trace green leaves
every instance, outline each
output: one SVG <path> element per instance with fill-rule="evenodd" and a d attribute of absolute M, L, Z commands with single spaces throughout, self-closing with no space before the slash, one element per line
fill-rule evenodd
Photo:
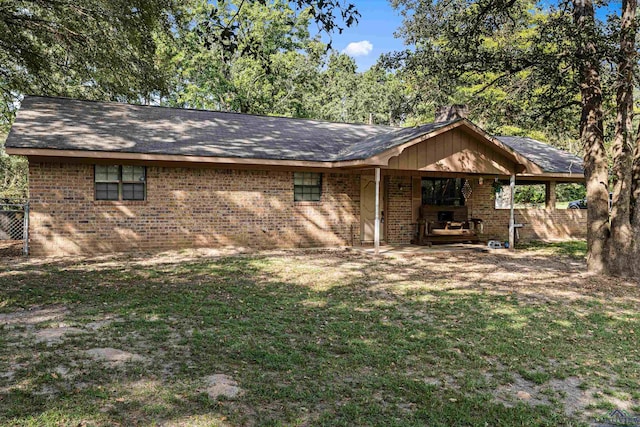
<path fill-rule="evenodd" d="M 197 30 L 204 40 L 207 48 L 219 46 L 228 53 L 232 55 L 239 51 L 243 55 L 257 55 L 260 43 L 243 43 L 247 35 L 243 34 L 243 28 L 246 21 L 246 9 L 259 9 L 263 10 L 287 8 L 297 15 L 305 15 L 315 22 L 319 31 L 331 35 L 335 30 L 342 34 L 343 28 L 338 22 L 343 22 L 348 27 L 356 24 L 360 15 L 353 4 L 347 4 L 337 0 L 304 0 L 268 2 L 264 0 L 244 1 L 231 1 L 219 0 L 215 2 L 209 2 L 210 12 L 206 21 L 201 24 Z M 296 21 L 292 19 L 285 23 L 293 27 Z M 331 43 L 328 43 L 327 50 L 331 49 Z M 336 17 L 336 11 L 340 18 Z M 295 11 L 292 6 L 296 7 Z"/>
<path fill-rule="evenodd" d="M 231 1 L 212 3 L 204 1 L 193 1 L 181 7 L 175 32 L 160 42 L 160 62 L 168 64 L 172 92 L 162 101 L 169 105 L 232 111 L 256 114 L 277 115 L 363 123 L 368 121 L 371 113 L 375 123 L 400 123 L 404 117 L 404 90 L 394 76 L 379 68 L 358 74 L 354 59 L 329 49 L 328 45 L 310 36 L 309 27 L 317 17 L 313 8 L 298 10 L 289 1 L 277 0 L 266 4 L 262 1 L 247 2 Z M 234 34 L 224 41 L 224 34 L 228 29 Z M 326 8 L 328 2 L 316 2 Z"/>
<path fill-rule="evenodd" d="M 6 200 L 14 202 L 26 200 L 28 195 L 28 165 L 26 159 L 22 158 L 6 156 L 0 153 L 0 202 Z"/>
<path fill-rule="evenodd" d="M 150 99 L 153 94 L 167 92 L 164 76 L 155 56 L 155 34 L 169 29 L 169 12 L 172 6 L 172 0 L 136 0 L 132 2 L 123 0 L 80 0 L 38 1 L 7 0 L 0 7 L 0 109 L 5 125 L 11 122 L 16 103 L 21 94 L 53 95 L 106 100 L 124 100 L 138 102 Z"/>
<path fill-rule="evenodd" d="M 521 129 L 541 131 L 546 134 L 575 135 L 577 104 L 576 68 L 573 59 L 575 49 L 569 34 L 574 30 L 570 16 L 552 7 L 541 7 L 536 2 L 513 0 L 490 0 L 441 2 L 397 0 L 392 3 L 406 17 L 400 33 L 408 43 L 416 44 L 416 51 L 387 56 L 387 64 L 396 66 L 405 78 L 427 91 L 424 99 L 437 105 L 461 103 L 469 105 L 472 119 L 491 132 L 499 133 L 506 126 L 514 126 Z"/>

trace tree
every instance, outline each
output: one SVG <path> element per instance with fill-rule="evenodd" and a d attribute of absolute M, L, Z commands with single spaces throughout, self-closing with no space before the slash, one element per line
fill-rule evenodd
<path fill-rule="evenodd" d="M 169 29 L 168 12 L 172 8 L 171 0 L 77 0 L 37 1 L 9 0 L 0 5 L 0 59 L 3 71 L 0 76 L 0 92 L 3 98 L 2 106 L 5 120 L 10 120 L 11 107 L 15 102 L 19 94 L 32 93 L 47 95 L 64 95 L 85 98 L 137 100 L 141 97 L 148 97 L 151 92 L 164 89 L 162 71 L 155 62 L 155 47 L 152 35 L 158 31 Z"/>
<path fill-rule="evenodd" d="M 633 95 L 632 77 L 637 66 L 636 47 L 635 0 L 624 0 L 621 17 L 613 17 L 606 23 L 597 20 L 592 0 L 568 0 L 553 4 L 523 0 L 453 0 L 449 2 L 410 0 L 393 0 L 394 6 L 402 10 L 405 20 L 401 34 L 416 47 L 415 52 L 403 52 L 387 58 L 388 62 L 401 65 L 419 81 L 422 76 L 436 83 L 440 100 L 481 99 L 488 92 L 498 101 L 488 109 L 493 112 L 485 120 L 495 120 L 500 128 L 500 117 L 505 117 L 524 128 L 528 125 L 542 131 L 549 122 L 563 129 L 575 128 L 574 134 L 580 137 L 584 154 L 588 204 L 588 267 L 590 271 L 620 275 L 640 275 L 640 267 L 627 261 L 639 255 L 640 220 L 635 206 L 639 199 L 638 180 L 640 176 L 640 138 L 636 138 L 635 160 L 633 157 L 631 129 Z M 606 140 L 613 135 L 613 209 L 609 214 L 609 166 Z M 613 134 L 605 128 L 604 106 L 612 105 L 617 112 L 616 124 Z"/>
<path fill-rule="evenodd" d="M 27 200 L 28 190 L 28 185 L 27 181 L 28 173 L 28 165 L 26 159 L 21 157 L 6 155 L 3 148 L 5 138 L 0 135 L 0 203 L 6 200 L 16 202 Z"/>
<path fill-rule="evenodd" d="M 587 185 L 588 212 L 587 237 L 588 249 L 587 264 L 590 271 L 601 273 L 607 271 L 606 249 L 609 237 L 608 210 L 608 167 L 604 143 L 603 105 L 600 71 L 600 57 L 598 43 L 600 36 L 595 18 L 593 3 L 589 0 L 574 0 L 573 12 L 576 34 L 576 54 L 579 76 L 578 81 L 582 103 L 582 113 L 580 123 L 580 134 L 584 151 L 584 166 Z"/>
<path fill-rule="evenodd" d="M 0 153 L 0 203 L 6 200 L 15 202 L 27 200 L 28 191 L 28 185 L 27 181 L 28 171 L 28 165 L 25 158 L 4 155 Z"/>
<path fill-rule="evenodd" d="M 171 91 L 162 102 L 174 106 L 223 110 L 259 114 L 274 114 L 307 117 L 311 115 L 306 97 L 318 92 L 319 76 L 327 46 L 309 35 L 310 16 L 307 12 L 298 13 L 290 7 L 289 2 L 282 0 L 273 1 L 267 5 L 256 3 L 245 5 L 241 9 L 229 8 L 224 11 L 203 0 L 184 4 L 175 31 L 160 43 L 160 61 L 170 65 Z M 220 41 L 211 41 L 209 35 L 202 32 L 200 28 L 210 26 L 209 20 L 215 10 L 216 21 L 234 21 L 236 49 L 230 50 Z"/>
<path fill-rule="evenodd" d="M 416 49 L 387 55 L 384 60 L 387 65 L 399 67 L 405 79 L 409 80 L 422 96 L 415 100 L 423 111 L 433 111 L 436 106 L 463 103 L 469 105 L 471 117 L 490 132 L 499 134 L 505 132 L 548 139 L 566 138 L 575 135 L 578 123 L 579 101 L 576 97 L 575 72 L 571 62 L 571 46 L 556 43 L 566 38 L 570 27 L 570 18 L 563 14 L 546 12 L 529 1 L 498 2 L 492 1 L 467 2 L 460 0 L 441 2 L 396 0 L 392 2 L 405 16 L 404 26 L 399 32 L 409 44 L 416 44 Z"/>
<path fill-rule="evenodd" d="M 412 114 L 410 102 L 410 93 L 406 85 L 399 75 L 389 72 L 378 64 L 361 74 L 358 81 L 356 102 L 359 122 L 368 122 L 370 117 L 372 123 L 399 126 L 405 124 Z"/>
<path fill-rule="evenodd" d="M 632 202 L 637 203 L 640 199 L 633 200 L 633 131 L 632 127 L 633 111 L 633 82 L 634 72 L 637 66 L 637 51 L 636 47 L 637 25 L 636 18 L 637 0 L 623 0 L 622 4 L 619 37 L 619 45 L 617 54 L 616 95 L 616 104 L 617 110 L 613 148 L 614 161 L 613 166 L 613 198 L 611 220 L 611 237 L 608 242 L 608 256 L 609 268 L 613 273 L 622 274 L 627 270 L 628 259 L 627 255 L 632 254 L 640 255 L 640 241 L 636 240 L 634 246 L 634 234 L 632 226 L 632 216 L 640 216 L 638 210 L 632 211 Z M 633 221 L 640 227 L 640 217 Z M 640 228 L 638 228 L 635 237 L 640 238 Z M 636 268 L 636 273 L 640 276 L 640 268 Z M 640 152 L 635 153 L 640 157 Z"/>
<path fill-rule="evenodd" d="M 170 64 L 171 88 L 163 103 L 174 106 L 220 110 L 257 114 L 269 114 L 361 123 L 373 122 L 384 124 L 400 124 L 406 116 L 403 84 L 395 75 L 377 67 L 359 74 L 354 60 L 346 55 L 335 52 L 316 38 L 311 38 L 308 28 L 313 16 L 307 12 L 296 12 L 286 0 L 275 0 L 266 5 L 257 2 L 243 5 L 242 1 L 227 1 L 225 9 L 204 0 L 194 0 L 183 4 L 174 31 L 166 38 L 159 41 L 161 62 Z M 202 28 L 234 27 L 234 46 L 231 50 L 221 41 Z"/>
<path fill-rule="evenodd" d="M 5 0 L 0 5 L 0 94 L 0 109 L 6 124 L 10 122 L 19 96 L 26 93 L 106 100 L 123 100 L 131 102 L 148 102 L 167 93 L 169 77 L 163 63 L 157 60 L 156 52 L 157 40 L 171 36 L 177 24 L 182 23 L 183 3 L 173 0 Z M 238 13 L 243 9 L 258 5 L 268 9 L 273 2 L 265 0 L 253 0 L 239 1 L 237 6 L 228 1 L 220 0 L 211 4 L 209 20 L 199 22 L 201 32 L 216 40 L 228 51 L 236 49 L 240 29 L 233 18 L 229 19 L 226 12 Z M 296 0 L 291 2 L 296 8 L 295 13 L 306 14 L 324 32 L 342 31 L 342 24 L 349 26 L 357 22 L 358 12 L 352 4 L 337 0 Z M 260 41 L 248 39 L 242 48 L 242 55 L 248 55 L 262 48 Z M 286 2 L 280 0 L 274 7 Z"/>
<path fill-rule="evenodd" d="M 354 100 L 357 90 L 358 80 L 357 67 L 355 61 L 350 57 L 344 54 L 332 53 L 329 58 L 326 71 L 322 74 L 322 85 L 324 88 L 321 93 L 320 118 L 327 120 L 339 122 L 357 122 L 356 101 Z"/>
<path fill-rule="evenodd" d="M 169 71 L 156 56 L 157 40 L 165 40 L 183 27 L 185 10 L 189 7 L 204 9 L 207 4 L 207 18 L 194 22 L 203 38 L 183 41 L 187 43 L 217 43 L 226 53 L 240 49 L 241 56 L 257 56 L 264 46 L 260 37 L 246 37 L 246 25 L 243 29 L 235 19 L 244 9 L 257 10 L 282 9 L 283 4 L 294 6 L 288 19 L 297 20 L 296 14 L 308 16 L 306 23 L 315 22 L 319 30 L 325 32 L 342 31 L 342 25 L 350 26 L 357 22 L 358 12 L 352 4 L 337 0 L 308 0 L 282 1 L 252 0 L 204 2 L 179 2 L 172 0 L 68 0 L 46 1 L 7 0 L 0 3 L 0 60 L 2 72 L 0 76 L 0 108 L 5 124 L 11 122 L 18 96 L 25 93 L 66 96 L 86 99 L 121 100 L 132 102 L 146 102 L 168 93 Z M 254 16 L 257 25 L 264 24 L 266 17 Z"/>
<path fill-rule="evenodd" d="M 342 53 L 331 52 L 327 62 L 326 69 L 322 71 L 319 98 L 319 118 L 332 121 L 356 123 L 369 123 L 400 126 L 405 123 L 410 116 L 410 106 L 408 102 L 408 92 L 405 82 L 396 74 L 388 72 L 382 65 L 376 65 L 364 72 L 358 72 L 354 59 Z"/>

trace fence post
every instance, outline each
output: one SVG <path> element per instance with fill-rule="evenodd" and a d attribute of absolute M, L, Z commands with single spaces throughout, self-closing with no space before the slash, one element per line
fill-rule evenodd
<path fill-rule="evenodd" d="M 23 232 L 24 246 L 23 251 L 25 256 L 29 254 L 29 204 L 27 201 L 24 205 L 24 227 Z"/>

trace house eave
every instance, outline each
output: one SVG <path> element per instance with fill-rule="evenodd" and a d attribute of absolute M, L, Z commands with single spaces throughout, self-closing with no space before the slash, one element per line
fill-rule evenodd
<path fill-rule="evenodd" d="M 576 173 L 545 172 L 538 174 L 525 173 L 517 176 L 518 180 L 537 180 L 554 181 L 570 183 L 584 183 L 585 179 L 584 174 Z"/>
<path fill-rule="evenodd" d="M 146 162 L 166 162 L 204 164 L 249 165 L 262 166 L 284 166 L 299 167 L 322 168 L 333 168 L 335 163 L 329 162 L 293 160 L 244 158 L 197 156 L 119 152 L 94 151 L 82 150 L 67 150 L 28 148 L 7 147 L 6 152 L 11 155 L 17 155 L 29 157 L 46 158 L 61 158 L 107 160 Z"/>

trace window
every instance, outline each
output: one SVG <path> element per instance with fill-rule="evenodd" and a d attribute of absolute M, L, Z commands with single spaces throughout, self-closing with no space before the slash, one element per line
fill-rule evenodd
<path fill-rule="evenodd" d="M 425 205 L 452 206 L 463 206 L 465 201 L 462 191 L 464 181 L 460 178 L 454 178 L 450 179 L 444 178 L 422 178 L 422 204 Z"/>
<path fill-rule="evenodd" d="M 322 173 L 302 172 L 294 172 L 294 201 L 320 201 L 321 197 L 322 181 Z"/>
<path fill-rule="evenodd" d="M 95 200 L 119 200 L 119 166 L 110 166 L 95 165 Z"/>
<path fill-rule="evenodd" d="M 144 166 L 118 165 L 95 165 L 95 200 L 145 200 L 146 186 L 146 169 Z"/>

